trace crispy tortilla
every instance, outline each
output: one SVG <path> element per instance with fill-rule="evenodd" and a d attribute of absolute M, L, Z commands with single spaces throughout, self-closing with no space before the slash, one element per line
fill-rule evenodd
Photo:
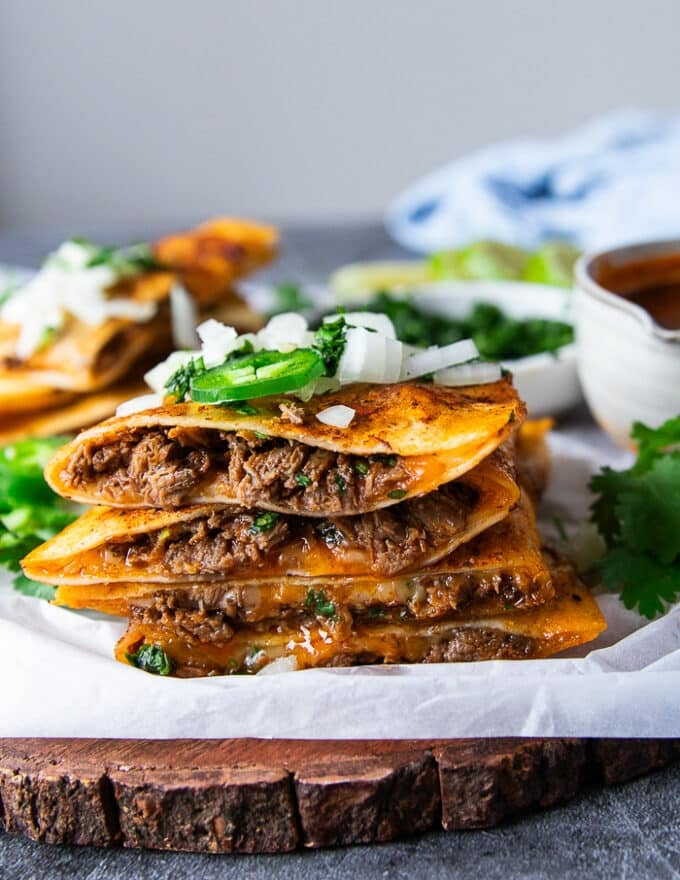
<path fill-rule="evenodd" d="M 198 302 L 203 305 L 213 303 L 224 295 L 236 282 L 272 261 L 278 253 L 279 241 L 278 230 L 273 226 L 247 220 L 224 217 L 218 217 L 184 233 L 173 234 L 160 239 L 153 246 L 155 256 L 165 267 L 176 273 Z"/>
<path fill-rule="evenodd" d="M 257 415 L 240 415 L 233 407 L 182 403 L 107 421 L 86 431 L 57 453 L 46 469 L 46 478 L 56 493 L 78 501 L 124 507 L 174 507 L 197 503 L 237 504 L 311 516 L 352 515 L 394 504 L 404 498 L 429 492 L 469 471 L 499 447 L 522 421 L 526 411 L 508 377 L 492 384 L 459 388 L 413 383 L 379 386 L 353 385 L 302 404 L 271 398 L 256 401 Z M 352 423 L 345 430 L 324 424 L 315 417 L 319 411 L 340 403 L 356 410 Z M 394 456 L 393 471 L 370 483 L 355 474 L 356 456 L 378 469 L 379 456 Z M 297 485 L 293 473 L 284 473 L 283 455 L 294 458 L 299 451 L 299 467 L 310 472 L 308 485 Z M 336 459 L 324 464 L 323 487 L 309 460 L 315 449 L 329 451 Z M 250 457 L 236 479 L 233 469 L 234 449 L 245 446 Z M 255 474 L 256 453 L 260 456 L 261 470 Z M 155 444 L 154 460 L 148 450 Z"/>
<path fill-rule="evenodd" d="M 232 578 L 263 578 L 390 575 L 431 565 L 452 553 L 455 548 L 504 518 L 519 499 L 520 491 L 503 456 L 497 453 L 459 479 L 431 493 L 409 500 L 389 509 L 355 516 L 324 519 L 271 514 L 264 530 L 258 527 L 262 512 L 237 507 L 193 506 L 167 511 L 95 507 L 51 540 L 29 554 L 23 564 L 28 577 L 55 584 L 132 581 L 174 583 Z"/>
<path fill-rule="evenodd" d="M 490 616 L 471 615 L 443 618 L 435 621 L 400 617 L 355 618 L 339 615 L 334 619 L 308 613 L 273 622 L 269 620 L 247 625 L 227 624 L 204 614 L 200 626 L 186 630 L 180 608 L 153 615 L 142 609 L 133 614 L 126 632 L 116 646 L 116 658 L 125 663 L 144 643 L 162 647 L 169 659 L 173 676 L 187 677 L 257 671 L 273 660 L 294 658 L 297 668 L 383 663 L 448 662 L 541 658 L 592 640 L 606 628 L 606 623 L 595 601 L 570 567 L 559 564 L 552 570 L 552 578 L 557 590 L 555 598 L 546 604 L 529 610 L 509 610 Z"/>
<path fill-rule="evenodd" d="M 0 322 L 0 413 L 7 414 L 42 407 L 47 388 L 68 392 L 89 392 L 109 386 L 126 375 L 141 356 L 155 348 L 160 359 L 173 349 L 168 299 L 173 283 L 179 279 L 193 296 L 199 307 L 218 308 L 220 317 L 237 326 L 239 316 L 245 318 L 246 329 L 252 329 L 254 317 L 233 290 L 234 281 L 271 260 L 276 252 L 278 238 L 275 228 L 244 221 L 218 219 L 188 232 L 162 239 L 153 247 L 164 268 L 122 279 L 108 290 L 111 297 L 129 299 L 138 303 L 155 303 L 157 313 L 144 323 L 113 317 L 94 327 L 70 316 L 49 343 L 24 360 L 18 361 L 14 355 L 20 331 L 18 326 Z M 234 317 L 229 316 L 228 305 L 234 305 Z"/>
<path fill-rule="evenodd" d="M 148 392 L 147 386 L 137 383 L 122 383 L 100 391 L 82 395 L 56 395 L 52 399 L 53 405 L 46 404 L 34 412 L 25 412 L 8 415 L 3 414 L 0 418 L 0 446 L 31 437 L 38 438 L 72 434 L 111 416 L 119 405 L 129 399 Z"/>
<path fill-rule="evenodd" d="M 481 614 L 486 606 L 496 613 L 502 609 L 529 607 L 552 599 L 554 591 L 541 551 L 532 508 L 525 495 L 519 504 L 506 518 L 460 546 L 444 558 L 417 571 L 400 575 L 343 576 L 338 574 L 310 577 L 272 575 L 267 569 L 249 577 L 213 578 L 202 582 L 196 578 L 187 578 L 185 582 L 153 583 L 144 580 L 115 583 L 84 583 L 85 579 L 72 576 L 79 558 L 75 557 L 72 572 L 60 572 L 58 554 L 48 560 L 41 558 L 39 563 L 25 560 L 30 576 L 60 584 L 56 598 L 57 604 L 128 615 L 133 607 L 148 605 L 159 597 L 164 601 L 174 601 L 179 597 L 191 607 L 199 607 L 209 612 L 224 612 L 231 619 L 254 622 L 305 611 L 310 594 L 322 595 L 339 610 L 372 614 L 376 611 L 391 610 L 400 615 L 405 609 L 410 617 L 435 619 L 472 605 Z"/>

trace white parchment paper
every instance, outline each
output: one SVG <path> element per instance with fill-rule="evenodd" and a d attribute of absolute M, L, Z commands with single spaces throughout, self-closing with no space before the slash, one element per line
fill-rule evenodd
<path fill-rule="evenodd" d="M 0 736 L 140 737 L 145 738 L 220 737 L 343 738 L 436 738 L 478 736 L 577 736 L 680 737 L 680 605 L 652 624 L 626 610 L 612 594 L 598 597 L 610 628 L 594 643 L 560 658 L 532 661 L 511 661 L 315 670 L 274 675 L 177 680 L 152 676 L 112 660 L 113 645 L 125 627 L 121 620 L 58 608 L 12 592 L 6 579 L 0 586 Z M 589 502 L 586 487 L 589 474 L 605 463 L 625 467 L 627 456 L 614 450 L 593 426 L 561 429 L 552 435 L 553 474 L 541 516 L 547 528 L 556 512 L 568 527 L 586 516 Z"/>

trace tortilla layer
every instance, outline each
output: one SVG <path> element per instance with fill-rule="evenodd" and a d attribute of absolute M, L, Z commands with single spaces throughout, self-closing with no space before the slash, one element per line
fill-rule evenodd
<path fill-rule="evenodd" d="M 93 508 L 53 538 L 30 553 L 22 563 L 29 577 L 54 584 L 133 581 L 175 583 L 223 578 L 354 576 L 369 574 L 394 574 L 434 564 L 505 516 L 519 499 L 520 491 L 516 481 L 495 455 L 459 479 L 429 494 L 408 500 L 388 509 L 356 516 L 323 519 L 271 514 L 242 508 L 199 505 L 172 510 Z"/>
<path fill-rule="evenodd" d="M 83 502 L 124 507 L 173 507 L 196 503 L 238 504 L 314 516 L 359 514 L 393 504 L 406 497 L 429 492 L 469 471 L 496 450 L 522 422 L 526 411 L 508 377 L 493 384 L 456 388 L 414 382 L 383 386 L 354 385 L 295 406 L 294 415 L 289 415 L 293 402 L 271 397 L 256 401 L 256 414 L 240 415 L 234 407 L 188 403 L 172 405 L 107 421 L 84 432 L 56 454 L 46 469 L 46 480 L 59 495 Z M 342 456 L 359 456 L 375 462 L 378 456 L 394 456 L 400 477 L 385 490 L 366 498 L 366 486 L 353 471 L 351 461 L 336 462 L 325 473 L 329 490 L 325 496 L 308 501 L 318 490 L 318 482 L 311 477 L 296 485 L 288 463 L 279 460 L 274 474 L 268 463 L 265 476 L 246 466 L 236 488 L 230 466 L 235 444 L 248 445 L 247 455 L 275 444 L 297 444 L 302 465 L 316 448 Z M 356 414 L 346 430 L 327 425 L 315 418 L 320 411 L 336 404 L 350 406 Z M 357 497 L 343 488 L 349 481 L 362 488 Z M 129 467 L 132 454 L 137 459 L 135 468 Z M 154 445 L 175 444 L 156 451 Z"/>

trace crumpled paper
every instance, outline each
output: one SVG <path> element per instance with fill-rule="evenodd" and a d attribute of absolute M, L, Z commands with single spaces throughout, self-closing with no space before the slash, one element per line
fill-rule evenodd
<path fill-rule="evenodd" d="M 304 671 L 269 675 L 177 680 L 153 676 L 114 661 L 111 650 L 125 626 L 122 620 L 59 608 L 12 592 L 7 576 L 0 586 L 0 736 L 174 738 L 194 737 L 367 738 L 435 738 L 503 736 L 680 737 L 680 605 L 651 623 L 626 610 L 615 596 L 606 594 L 597 598 L 610 626 L 597 641 L 565 656 L 542 660 L 366 667 Z M 616 451 L 593 425 L 566 427 L 552 434 L 553 475 L 541 514 L 547 531 L 557 513 L 568 530 L 587 515 L 589 500 L 586 488 L 588 475 L 605 463 L 625 467 L 628 455 Z"/>

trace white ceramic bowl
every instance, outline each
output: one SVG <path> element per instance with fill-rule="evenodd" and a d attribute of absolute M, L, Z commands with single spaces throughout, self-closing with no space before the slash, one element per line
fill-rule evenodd
<path fill-rule="evenodd" d="M 578 261 L 575 271 L 576 290 L 575 299 L 579 373 L 585 397 L 594 417 L 620 446 L 631 446 L 630 431 L 634 421 L 640 421 L 655 428 L 668 419 L 680 414 L 680 331 L 661 328 L 643 308 L 607 290 L 597 283 L 598 269 L 606 264 L 617 267 L 656 256 L 680 252 L 680 241 L 641 244 L 584 256 Z"/>

